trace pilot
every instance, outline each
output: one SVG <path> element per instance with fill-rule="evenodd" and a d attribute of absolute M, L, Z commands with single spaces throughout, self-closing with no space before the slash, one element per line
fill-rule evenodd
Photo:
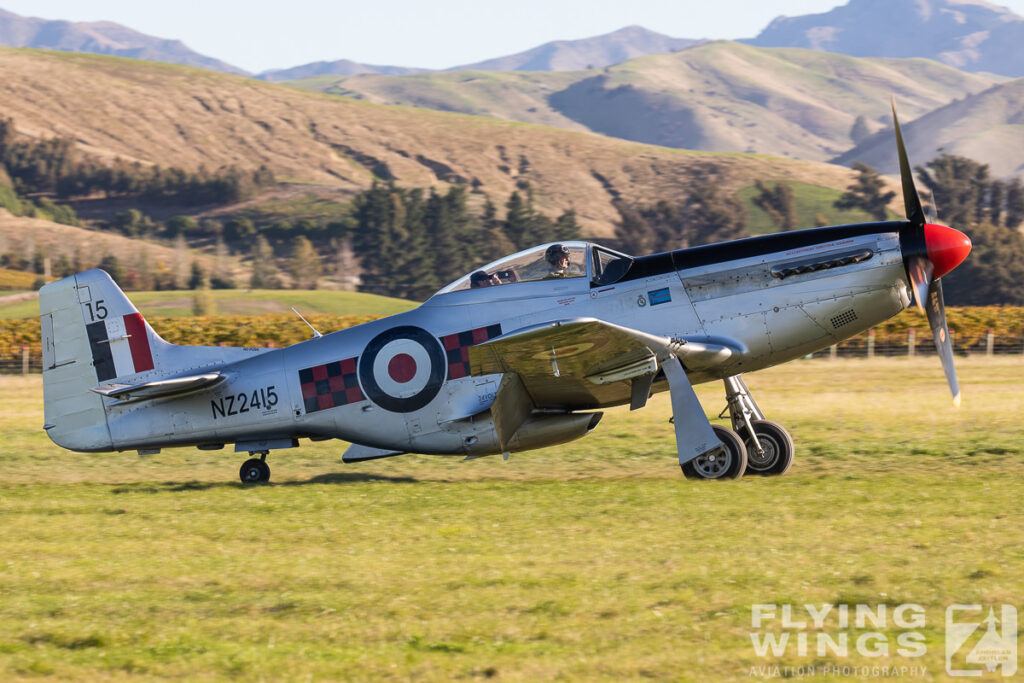
<path fill-rule="evenodd" d="M 485 271 L 481 270 L 471 274 L 470 279 L 471 288 L 476 288 L 493 286 L 502 284 L 496 275 L 488 275 Z"/>
<path fill-rule="evenodd" d="M 574 264 L 570 264 L 570 251 L 568 247 L 562 244 L 553 244 L 546 249 L 545 258 L 548 263 L 548 277 L 565 277 L 579 274 L 579 268 Z"/>

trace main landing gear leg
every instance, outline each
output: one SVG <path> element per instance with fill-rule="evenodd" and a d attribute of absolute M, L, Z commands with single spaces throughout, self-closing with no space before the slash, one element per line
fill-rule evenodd
<path fill-rule="evenodd" d="M 704 479 L 722 479 L 737 478 L 743 475 L 747 464 L 747 451 L 742 439 L 733 430 L 710 424 L 678 359 L 674 356 L 661 363 L 669 384 L 679 460 L 683 473 L 687 478 Z"/>
<path fill-rule="evenodd" d="M 270 469 L 265 460 L 270 451 L 263 451 L 250 451 L 251 456 L 259 455 L 259 458 L 252 457 L 244 462 L 240 468 L 239 475 L 243 484 L 263 483 L 268 482 L 270 478 Z"/>
<path fill-rule="evenodd" d="M 785 474 L 791 467 L 795 449 L 792 438 L 786 429 L 777 423 L 767 420 L 743 381 L 738 375 L 724 379 L 729 414 L 733 428 L 743 439 L 748 455 L 745 473 L 766 476 L 775 476 Z"/>

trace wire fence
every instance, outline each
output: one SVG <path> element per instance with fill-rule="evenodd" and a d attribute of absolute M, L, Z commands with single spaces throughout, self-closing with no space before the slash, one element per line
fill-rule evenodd
<path fill-rule="evenodd" d="M 937 354 L 931 333 L 924 337 L 911 330 L 906 335 L 877 335 L 871 331 L 808 355 L 804 358 L 856 358 L 928 356 Z M 950 333 L 955 355 L 966 356 L 1024 355 L 1024 336 L 1001 336 L 990 333 L 985 335 L 958 335 Z M 0 374 L 37 374 L 42 372 L 41 348 L 32 346 L 24 346 L 8 350 L 0 356 Z"/>
<path fill-rule="evenodd" d="M 925 336 L 917 334 L 915 330 L 910 330 L 904 335 L 877 335 L 872 331 L 808 355 L 807 358 L 862 358 L 885 357 L 908 357 L 936 355 L 936 345 L 930 332 Z M 954 355 L 965 356 L 1024 355 L 1024 336 L 1003 336 L 990 333 L 983 335 L 958 335 L 951 332 L 950 338 L 953 348 Z"/>

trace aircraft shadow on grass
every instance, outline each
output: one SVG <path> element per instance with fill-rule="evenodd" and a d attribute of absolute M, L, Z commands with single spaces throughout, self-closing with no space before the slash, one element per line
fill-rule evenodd
<path fill-rule="evenodd" d="M 276 487 L 287 487 L 326 484 L 350 484 L 370 482 L 385 482 L 394 484 L 407 483 L 419 483 L 417 478 L 405 476 L 393 476 L 353 472 L 348 473 L 330 473 L 318 475 L 305 480 L 279 482 L 272 485 Z M 202 482 L 198 481 L 176 482 L 165 482 L 117 486 L 110 491 L 114 494 L 182 492 L 187 491 L 197 491 L 220 488 L 245 488 L 241 482 Z"/>

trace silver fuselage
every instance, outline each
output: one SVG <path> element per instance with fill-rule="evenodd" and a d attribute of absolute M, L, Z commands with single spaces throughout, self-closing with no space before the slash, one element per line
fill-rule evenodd
<path fill-rule="evenodd" d="M 490 337 L 549 321 L 590 317 L 664 337 L 720 339 L 740 351 L 713 369 L 689 370 L 694 384 L 766 368 L 827 347 L 878 324 L 906 308 L 910 302 L 899 232 L 904 223 L 878 223 L 792 232 L 638 258 L 627 278 L 606 286 L 594 286 L 588 277 L 540 281 L 438 294 L 412 311 L 324 335 L 283 349 L 238 351 L 237 359 L 221 369 L 229 378 L 217 387 L 188 396 L 106 406 L 112 448 L 120 450 L 189 445 L 242 444 L 240 450 L 302 437 L 336 438 L 386 450 L 438 454 L 472 455 L 499 452 L 487 410 L 499 386 L 501 375 L 460 376 L 446 367 L 440 374 L 441 387 L 424 406 L 388 407 L 373 399 L 358 371 L 360 358 L 368 346 L 396 327 L 419 328 L 443 346 L 457 334 L 490 329 Z M 348 393 L 311 408 L 309 382 L 312 369 L 347 368 Z M 605 390 L 586 409 L 629 402 L 628 382 Z M 860 253 L 860 262 L 841 263 L 838 259 Z M 580 407 L 537 406 L 549 412 Z M 668 385 L 659 377 L 652 389 L 662 391 Z M 347 391 L 339 378 L 338 392 Z"/>

